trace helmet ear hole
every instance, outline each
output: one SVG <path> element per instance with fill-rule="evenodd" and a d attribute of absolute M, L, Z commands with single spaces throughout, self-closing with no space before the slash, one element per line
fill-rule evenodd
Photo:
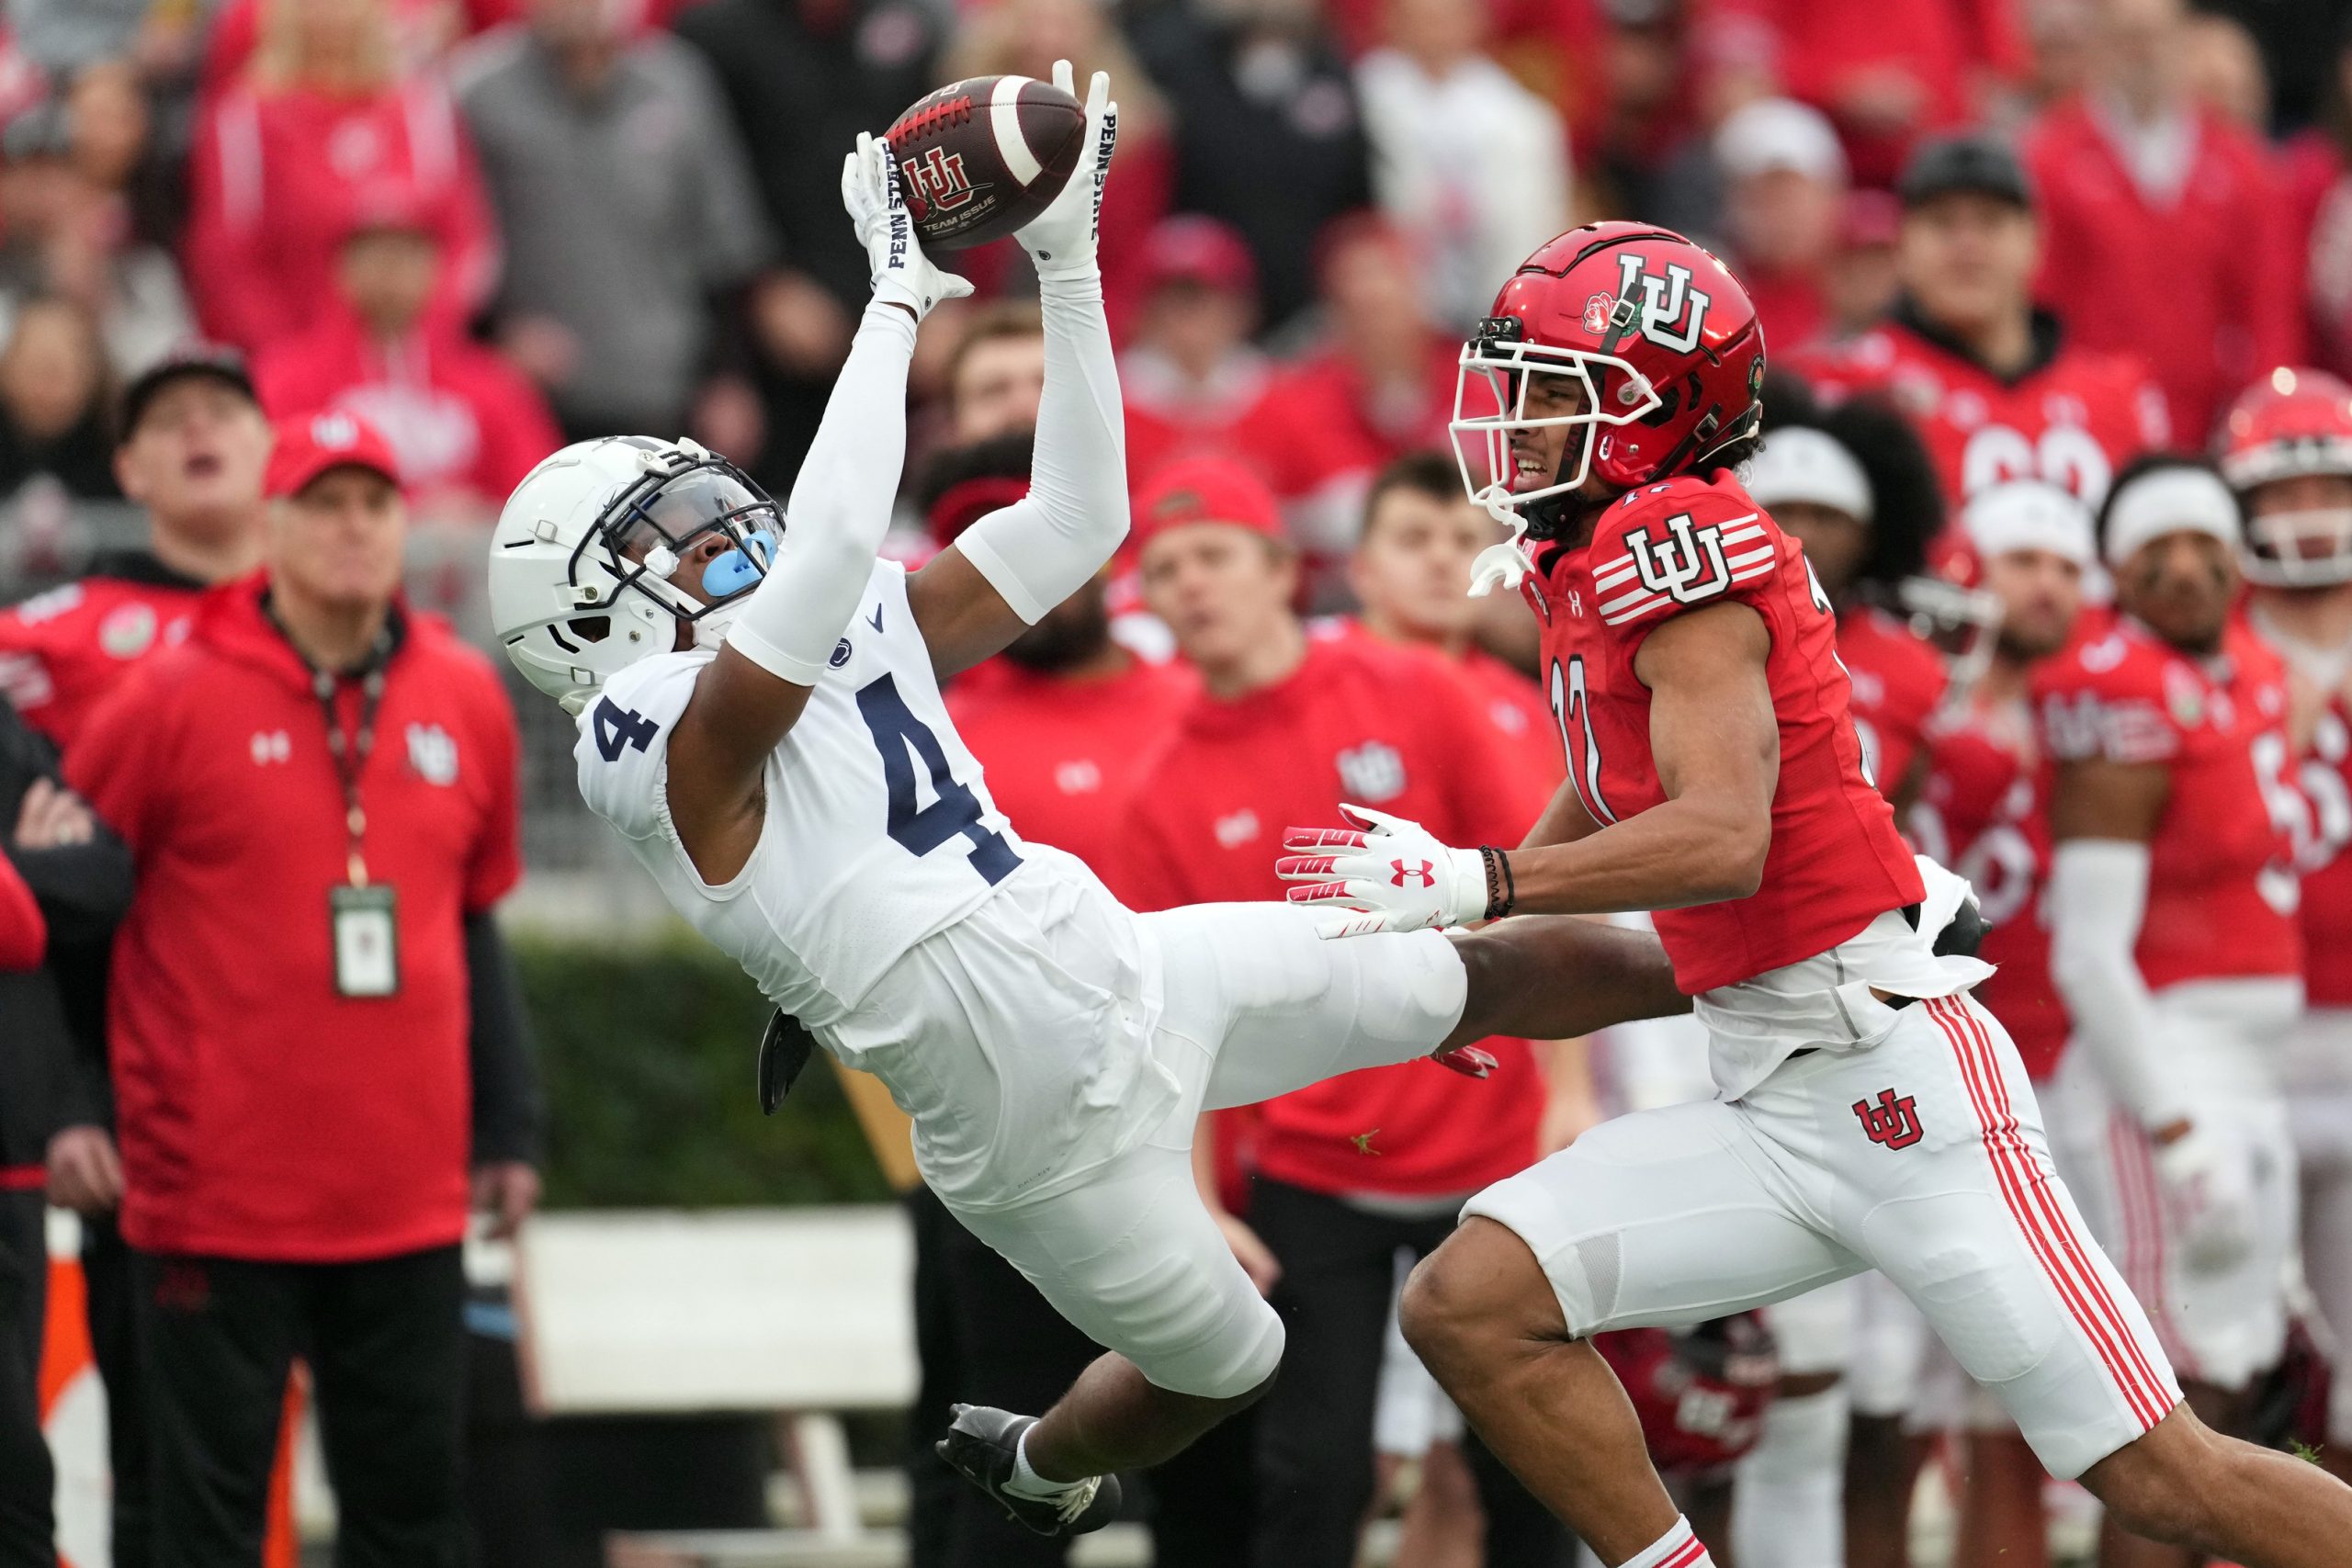
<path fill-rule="evenodd" d="M 608 637 L 611 633 L 611 619 L 609 615 L 572 618 L 566 626 L 575 637 L 584 643 L 598 643 Z"/>

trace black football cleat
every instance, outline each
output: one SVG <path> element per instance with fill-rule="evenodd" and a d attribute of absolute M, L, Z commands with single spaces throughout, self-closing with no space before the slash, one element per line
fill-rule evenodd
<path fill-rule="evenodd" d="M 935 1451 L 952 1468 L 994 1500 L 1012 1520 L 1049 1539 L 1087 1534 L 1114 1521 L 1121 1505 L 1121 1488 L 1115 1476 L 1098 1476 L 1080 1483 L 1057 1500 L 1026 1497 L 1005 1490 L 1014 1474 L 1016 1450 L 1022 1436 L 1037 1419 L 988 1407 L 956 1404 L 948 1435 L 935 1445 Z"/>

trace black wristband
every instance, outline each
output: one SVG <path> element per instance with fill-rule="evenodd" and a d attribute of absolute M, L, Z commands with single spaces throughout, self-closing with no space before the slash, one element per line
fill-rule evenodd
<path fill-rule="evenodd" d="M 1484 918 L 1490 920 L 1503 918 L 1510 914 L 1515 904 L 1515 881 L 1505 851 L 1490 846 L 1480 846 L 1487 885 L 1487 899 Z"/>

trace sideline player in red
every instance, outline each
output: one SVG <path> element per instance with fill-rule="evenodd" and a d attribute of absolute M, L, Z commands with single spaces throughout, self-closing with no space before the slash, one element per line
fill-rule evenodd
<path fill-rule="evenodd" d="M 2117 583 L 2115 623 L 2040 672 L 2034 685 L 2044 745 L 2056 768 L 2049 807 L 2055 847 L 2048 895 L 2052 972 L 2075 1026 L 2052 1096 L 2052 1122 L 2086 1212 L 2149 1314 L 2199 1416 L 2223 1432 L 2244 1427 L 2252 1384 L 2280 1359 L 2288 1324 L 2283 1273 L 2291 1248 L 2296 1179 L 2279 1069 L 2303 1003 L 2294 839 L 2304 807 L 2291 783 L 2287 670 L 2279 657 L 2230 613 L 2239 581 L 2240 508 L 2217 472 L 2196 459 L 2153 457 L 2120 474 L 2099 519 L 2102 555 Z M 2187 1567 L 2199 1560 L 2170 1547 L 2124 1542 L 2109 1520 L 2105 1568 Z"/>
<path fill-rule="evenodd" d="M 2301 921 L 2306 942 L 2307 1012 L 2288 1043 L 2284 1077 L 2299 1168 L 2302 1270 L 2338 1347 L 2352 1343 L 2352 387 L 2324 372 L 2281 367 L 2242 394 L 2222 422 L 2220 467 L 2248 514 L 2241 567 L 2248 581 L 2247 617 L 2254 629 L 2281 653 L 2297 677 L 2311 738 L 2298 779 L 2312 809 L 2312 832 L 2303 847 Z M 2327 1414 L 2323 1463 L 2352 1479 L 2352 1370 L 2340 1351 Z"/>
<path fill-rule="evenodd" d="M 1886 608 L 1925 565 L 1927 544 L 1942 524 L 1932 468 L 1900 414 L 1875 400 L 1856 400 L 1797 423 L 1777 423 L 1748 467 L 1747 491 L 1803 549 L 1805 560 L 1835 610 L 1837 653 L 1851 682 L 1851 706 L 1865 773 L 1902 814 L 1917 795 L 1924 765 L 1925 727 L 1951 688 L 1951 672 L 1936 650 Z"/>
<path fill-rule="evenodd" d="M 1467 479 L 1535 550 L 1532 584 L 1571 779 L 1519 851 L 1454 850 L 1412 823 L 1358 812 L 1367 830 L 1300 830 L 1282 869 L 1299 901 L 1333 907 L 1327 935 L 1443 926 L 1491 914 L 1648 909 L 1709 1038 L 1719 1100 L 1630 1114 L 1471 1201 L 1463 1227 L 1416 1271 L 1403 1303 L 1406 1335 L 1485 1438 L 1611 1568 L 1695 1568 L 1710 1560 L 1648 1465 L 1632 1411 L 1587 1337 L 1615 1327 L 1685 1323 L 1776 1301 L 1874 1266 L 1905 1290 L 1972 1375 L 1996 1389 L 2052 1473 L 2080 1477 L 2122 1522 L 2260 1568 L 2324 1568 L 2352 1535 L 2352 1490 L 2296 1460 L 2217 1436 L 2186 1408 L 2148 1321 L 2091 1240 L 2052 1168 L 2030 1081 L 2001 1025 L 1966 994 L 1991 971 L 1972 956 L 1965 884 L 1910 854 L 1860 770 L 1827 604 L 1796 548 L 1723 469 L 1745 456 L 1758 422 L 1764 350 L 1751 305 L 1721 263 L 1674 233 L 1613 222 L 1569 231 L 1541 249 L 1503 288 L 1464 355 L 1464 373 L 1500 390 L 1504 416 L 1457 422 Z M 1516 582 L 1528 564 L 1517 540 L 1490 550 L 1488 580 Z"/>
<path fill-rule="evenodd" d="M 2039 481 L 2017 479 L 1981 490 L 1961 512 L 1960 527 L 1981 585 L 2001 604 L 2001 622 L 1984 672 L 1964 698 L 1930 727 L 1927 786 L 1907 821 L 1914 843 L 1971 883 L 1988 929 L 1979 955 L 1997 967 L 1976 995 L 2008 1031 L 2038 1094 L 2051 1077 L 2067 1039 L 2067 1017 L 2049 975 L 2049 937 L 2040 909 L 2052 853 L 2047 817 L 2047 777 L 2030 697 L 2030 676 L 2065 648 L 2083 607 L 2083 579 L 2096 558 L 2092 518 L 2071 493 Z M 1946 1358 L 1930 1358 L 1934 1369 L 1921 1377 L 1921 1412 L 1930 1430 L 1957 1427 L 1967 1443 L 1954 1562 L 1960 1568 L 2039 1568 L 2047 1562 L 2044 1471 L 2010 1420 Z"/>
<path fill-rule="evenodd" d="M 2073 347 L 2055 317 L 2033 305 L 2032 287 L 2042 243 L 2034 194 L 2021 164 L 2002 141 L 1973 133 L 1925 143 L 1907 165 L 1898 189 L 1905 209 L 1896 254 L 1903 292 L 1889 322 L 1820 355 L 1792 356 L 1792 364 L 1826 400 L 1860 391 L 1879 391 L 1917 421 L 1936 461 L 1951 508 L 1984 484 L 2036 478 L 2068 489 L 2096 509 L 2116 470 L 2138 452 L 2165 446 L 2170 435 L 2164 395 L 2137 359 Z"/>

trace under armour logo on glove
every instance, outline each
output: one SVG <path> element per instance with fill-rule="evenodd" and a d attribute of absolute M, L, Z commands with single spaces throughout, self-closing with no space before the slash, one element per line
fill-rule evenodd
<path fill-rule="evenodd" d="M 1340 812 L 1354 827 L 1340 829 L 1290 828 L 1284 835 L 1283 849 L 1324 852 L 1283 855 L 1277 860 L 1277 875 L 1292 884 L 1285 896 L 1294 904 L 1337 904 L 1358 913 L 1319 922 L 1317 932 L 1325 938 L 1440 928 L 1486 918 L 1489 903 L 1485 858 L 1477 849 L 1459 850 L 1445 845 L 1416 823 L 1358 806 L 1343 805 Z"/>

